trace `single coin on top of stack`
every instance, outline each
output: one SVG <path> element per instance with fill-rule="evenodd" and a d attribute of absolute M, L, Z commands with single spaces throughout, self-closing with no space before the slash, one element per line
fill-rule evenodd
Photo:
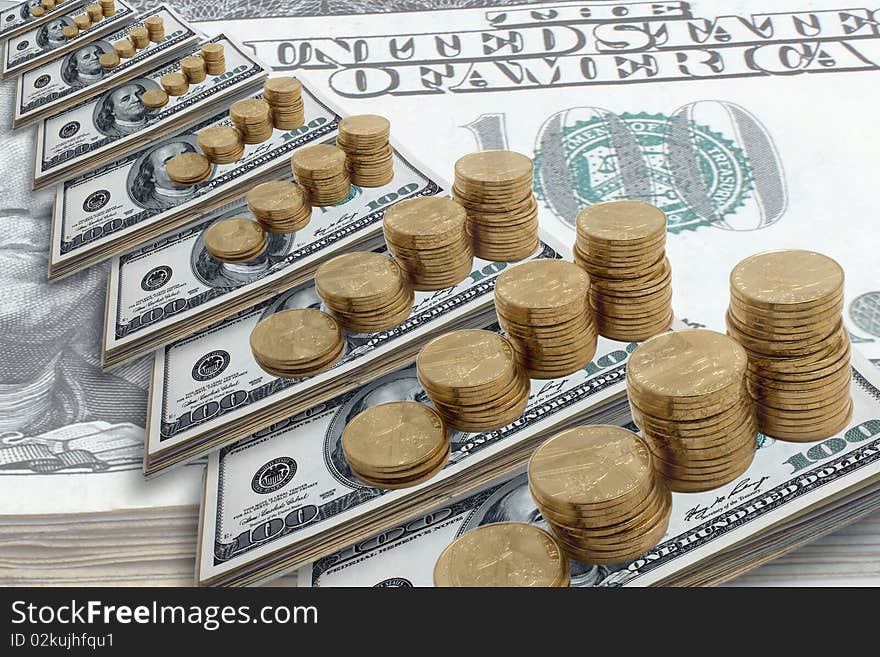
<path fill-rule="evenodd" d="M 468 231 L 473 241 L 474 252 L 477 257 L 487 260 L 510 262 L 526 258 L 538 249 L 538 205 L 532 189 L 533 179 L 533 161 L 526 156 L 512 151 L 490 150 L 465 155 L 456 161 L 453 197 L 466 209 L 468 216 Z"/>
<path fill-rule="evenodd" d="M 134 45 L 127 39 L 121 39 L 113 43 L 113 46 L 116 53 L 120 58 L 124 59 L 133 57 L 136 51 Z"/>
<path fill-rule="evenodd" d="M 653 337 L 639 345 L 632 354 L 627 365 L 626 381 L 633 419 L 642 431 L 654 457 L 654 464 L 674 492 L 699 492 L 717 488 L 740 476 L 750 465 L 754 457 L 758 430 L 754 406 L 746 388 L 747 354 L 731 337 L 708 330 L 694 329 L 669 332 Z"/>
<path fill-rule="evenodd" d="M 631 561 L 657 545 L 667 532 L 672 506 L 672 494 L 654 468 L 651 452 L 641 437 L 621 427 L 609 425 L 580 426 L 560 433 L 538 446 L 528 463 L 528 478 L 530 491 L 542 515 L 562 548 L 572 559 L 593 564 L 610 564 Z"/>
<path fill-rule="evenodd" d="M 119 65 L 120 61 L 119 55 L 114 52 L 109 53 L 102 53 L 99 57 L 99 63 L 103 69 L 111 69 Z"/>
<path fill-rule="evenodd" d="M 245 147 L 241 132 L 236 128 L 232 126 L 221 125 L 208 127 L 198 132 L 197 137 L 197 143 L 199 147 L 210 161 L 216 164 L 227 164 L 237 161 L 243 155 Z"/>
<path fill-rule="evenodd" d="M 622 200 L 595 204 L 583 210 L 577 217 L 577 239 L 574 248 L 574 262 L 589 272 L 591 279 L 590 298 L 600 335 L 618 341 L 641 341 L 669 329 L 673 318 L 672 307 L 671 268 L 665 254 L 666 218 L 664 213 L 652 205 L 638 201 Z"/>
<path fill-rule="evenodd" d="M 309 223 L 312 211 L 305 194 L 301 187 L 289 181 L 271 181 L 254 186 L 247 194 L 248 207 L 264 230 L 273 233 L 291 233 L 301 230 Z"/>
<path fill-rule="evenodd" d="M 189 87 L 186 77 L 182 72 L 173 72 L 161 76 L 159 80 L 162 87 L 169 96 L 180 96 L 186 93 Z"/>
<path fill-rule="evenodd" d="M 553 588 L 570 586 L 570 568 L 569 559 L 551 534 L 536 526 L 519 522 L 496 522 L 478 527 L 463 534 L 446 547 L 436 561 L 433 573 L 434 587 L 522 587 Z"/>
<path fill-rule="evenodd" d="M 330 369 L 343 355 L 345 347 L 344 333 L 334 318 L 316 309 L 291 309 L 275 313 L 261 320 L 255 327 L 250 336 L 250 346 L 255 359 L 262 370 L 281 378 L 299 378 L 309 376 Z"/>
<path fill-rule="evenodd" d="M 450 455 L 451 445 L 445 423 L 436 411 L 426 405 L 413 401 L 394 401 L 376 405 L 360 413 L 345 426 L 342 436 L 343 451 L 352 472 L 360 479 L 376 488 L 389 489 L 399 489 L 413 486 L 428 480 L 445 467 Z"/>
<path fill-rule="evenodd" d="M 187 185 L 193 185 L 204 181 L 211 175 L 211 164 L 207 157 L 200 153 L 190 152 L 186 152 L 174 156 L 168 159 L 166 163 L 166 171 L 169 177 L 174 181 L 180 184 Z"/>
<path fill-rule="evenodd" d="M 115 4 L 115 0 L 99 0 L 99 4 L 102 10 L 103 17 L 110 17 L 115 15 L 116 9 Z"/>
<path fill-rule="evenodd" d="M 35 6 L 30 8 L 30 14 L 35 18 L 41 17 L 45 15 L 46 11 L 42 6 Z M 69 38 L 71 37 L 66 37 Z"/>
<path fill-rule="evenodd" d="M 186 77 L 190 84 L 195 84 L 204 81 L 206 77 L 206 69 L 204 60 L 200 57 L 196 56 L 189 56 L 184 58 L 180 61 L 181 71 Z"/>
<path fill-rule="evenodd" d="M 226 67 L 225 58 L 225 53 L 223 44 L 215 43 L 208 43 L 203 45 L 200 52 L 205 62 L 207 74 L 214 76 L 225 74 Z"/>
<path fill-rule="evenodd" d="M 296 150 L 291 159 L 291 167 L 296 180 L 306 190 L 311 206 L 327 206 L 339 203 L 347 199 L 351 189 L 351 183 L 346 164 L 346 157 L 344 151 L 328 144 L 321 144 Z"/>
<path fill-rule="evenodd" d="M 253 259 L 264 251 L 267 241 L 265 232 L 257 223 L 246 218 L 229 218 L 215 222 L 204 232 L 204 241 L 206 249 L 215 260 L 228 263 L 237 263 L 246 262 Z"/>
<path fill-rule="evenodd" d="M 137 50 L 143 49 L 148 47 L 150 43 L 149 32 L 145 27 L 134 27 L 129 32 L 129 39 Z"/>
<path fill-rule="evenodd" d="M 74 25 L 81 31 L 87 30 L 92 26 L 92 22 L 88 14 L 81 14 L 73 17 Z"/>
<path fill-rule="evenodd" d="M 315 288 L 333 316 L 349 331 L 356 333 L 373 333 L 396 327 L 409 317 L 414 300 L 414 293 L 397 263 L 392 258 L 379 253 L 364 251 L 339 255 L 321 264 L 315 274 Z"/>
<path fill-rule="evenodd" d="M 163 41 L 165 37 L 164 21 L 162 17 L 153 15 L 147 18 L 144 22 L 146 30 L 147 28 L 149 40 L 156 43 L 159 43 Z"/>
<path fill-rule="evenodd" d="M 466 230 L 466 211 L 452 199 L 435 196 L 428 196 L 403 200 L 394 204 L 386 210 L 383 220 L 383 231 L 387 246 L 405 272 L 412 287 L 416 290 L 438 290 L 451 287 L 468 277 L 473 267 L 473 255 L 472 246 Z"/>
<path fill-rule="evenodd" d="M 503 427 L 520 417 L 526 407 L 530 391 L 530 380 L 518 365 L 513 347 L 507 339 L 492 331 L 472 329 L 455 331 L 440 336 L 427 343 L 417 356 L 417 375 L 419 381 L 437 410 L 449 426 L 463 431 L 474 432 L 489 431 Z"/>
<path fill-rule="evenodd" d="M 274 128 L 281 130 L 292 130 L 303 125 L 304 121 L 304 105 L 301 94 L 302 84 L 295 76 L 271 77 L 265 82 L 263 98 L 270 106 Z"/>
<path fill-rule="evenodd" d="M 142 94 L 141 98 L 141 102 L 145 108 L 152 109 L 157 109 L 166 105 L 169 101 L 169 97 L 167 93 L 164 89 L 149 89 Z"/>
<path fill-rule="evenodd" d="M 393 150 L 390 144 L 390 122 L 382 116 L 370 114 L 345 117 L 340 123 L 337 144 L 346 154 L 348 170 L 353 184 L 363 187 L 379 187 L 390 183 L 393 178 Z"/>
<path fill-rule="evenodd" d="M 50 11 L 54 9 L 56 5 L 55 0 L 41 0 L 40 7 L 45 11 Z"/>
<path fill-rule="evenodd" d="M 229 114 L 234 125 L 242 133 L 244 144 L 256 144 L 264 142 L 272 136 L 273 126 L 270 107 L 265 101 L 251 98 L 236 100 L 230 107 Z"/>
<path fill-rule="evenodd" d="M 103 16 L 103 13 L 100 5 L 96 4 L 86 6 L 86 11 L 89 18 L 92 23 L 96 23 L 102 20 Z"/>
<path fill-rule="evenodd" d="M 730 274 L 731 299 L 726 318 L 728 333 L 743 346 L 748 354 L 748 387 L 756 405 L 758 426 L 764 434 L 780 440 L 796 442 L 812 442 L 833 436 L 846 427 L 852 415 L 850 348 L 849 334 L 842 320 L 844 297 L 844 271 L 835 260 L 819 253 L 803 250 L 782 250 L 754 255 L 740 262 Z"/>
<path fill-rule="evenodd" d="M 62 30 L 62 35 L 67 39 L 72 39 L 78 36 L 79 32 L 79 28 L 75 25 L 66 25 Z"/>
<path fill-rule="evenodd" d="M 495 306 L 499 321 L 515 350 L 519 364 L 530 378 L 549 379 L 568 375 L 586 366 L 595 354 L 598 336 L 589 302 L 590 276 L 577 265 L 558 259 L 536 259 L 507 268 L 495 281 Z"/>

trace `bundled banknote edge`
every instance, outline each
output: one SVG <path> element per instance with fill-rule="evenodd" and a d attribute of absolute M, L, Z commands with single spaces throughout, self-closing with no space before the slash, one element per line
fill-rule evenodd
<path fill-rule="evenodd" d="M 58 3 L 52 10 L 46 11 L 41 17 L 34 17 L 29 14 L 30 4 L 29 0 L 24 1 L 8 7 L 0 11 L 0 15 L 10 12 L 19 12 L 20 20 L 7 27 L 0 27 L 0 42 L 40 26 L 57 16 L 87 4 L 88 0 L 68 0 L 63 3 Z M 21 12 L 28 12 L 27 17 L 21 16 Z"/>

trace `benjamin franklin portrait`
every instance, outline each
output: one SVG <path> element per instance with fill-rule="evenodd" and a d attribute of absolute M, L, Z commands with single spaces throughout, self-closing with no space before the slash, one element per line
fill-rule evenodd
<path fill-rule="evenodd" d="M 61 77 L 69 85 L 75 87 L 84 87 L 101 80 L 108 71 L 102 68 L 99 61 L 100 55 L 114 52 L 113 46 L 108 42 L 99 40 L 80 47 L 65 56 L 61 66 Z"/>
<path fill-rule="evenodd" d="M 64 44 L 67 41 L 62 32 L 64 27 L 74 25 L 73 21 L 70 17 L 63 16 L 51 20 L 40 27 L 37 32 L 35 39 L 42 50 L 49 50 L 57 48 Z"/>
<path fill-rule="evenodd" d="M 42 0 L 30 0 L 23 4 L 20 9 L 20 17 L 23 19 L 32 19 L 31 9 L 42 6 L 41 5 Z"/>
<path fill-rule="evenodd" d="M 127 186 L 130 191 L 132 199 L 142 207 L 147 209 L 160 210 L 174 207 L 193 198 L 204 183 L 193 185 L 181 185 L 167 175 L 166 164 L 172 157 L 184 153 L 197 152 L 196 137 L 191 135 L 182 135 L 161 142 L 140 155 L 130 169 Z M 205 182 L 212 180 L 210 175 Z"/>
<path fill-rule="evenodd" d="M 142 103 L 141 98 L 147 90 L 160 88 L 158 84 L 152 80 L 145 78 L 138 78 L 106 92 L 101 96 L 96 104 L 93 116 L 94 125 L 102 134 L 113 137 L 118 137 L 133 134 L 146 127 L 151 113 Z"/>

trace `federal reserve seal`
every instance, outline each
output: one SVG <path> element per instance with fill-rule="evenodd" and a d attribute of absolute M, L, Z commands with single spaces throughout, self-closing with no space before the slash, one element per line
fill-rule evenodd
<path fill-rule="evenodd" d="M 50 82 L 51 78 L 49 75 L 43 74 L 38 77 L 34 82 L 34 88 L 40 89 L 46 86 Z"/>
<path fill-rule="evenodd" d="M 109 190 L 97 190 L 88 196 L 84 201 L 82 207 L 85 212 L 90 213 L 95 212 L 106 206 L 110 199 L 111 195 Z"/>
<path fill-rule="evenodd" d="M 394 577 L 383 580 L 374 585 L 373 588 L 413 588 L 413 585 L 411 581 L 405 578 L 399 577 Z"/>
<path fill-rule="evenodd" d="M 215 350 L 199 358 L 193 367 L 191 373 L 192 378 L 197 381 L 206 381 L 214 378 L 221 374 L 227 367 L 230 361 L 230 354 L 224 350 Z"/>
<path fill-rule="evenodd" d="M 860 329 L 873 336 L 880 337 L 880 291 L 872 291 L 863 294 L 854 299 L 851 304 L 849 310 L 852 321 Z"/>
<path fill-rule="evenodd" d="M 67 123 L 61 128 L 59 132 L 59 136 L 64 139 L 67 139 L 73 136 L 79 131 L 80 127 L 80 123 L 76 121 L 72 121 Z"/>
<path fill-rule="evenodd" d="M 258 469 L 252 479 L 251 485 L 254 492 L 260 494 L 266 494 L 274 492 L 285 486 L 294 476 L 297 470 L 297 464 L 292 458 L 286 457 L 278 457 L 268 462 Z"/>
<path fill-rule="evenodd" d="M 141 282 L 141 288 L 145 291 L 151 292 L 159 289 L 165 285 L 171 278 L 173 272 L 171 268 L 165 265 L 161 265 L 152 269 L 146 273 Z"/>

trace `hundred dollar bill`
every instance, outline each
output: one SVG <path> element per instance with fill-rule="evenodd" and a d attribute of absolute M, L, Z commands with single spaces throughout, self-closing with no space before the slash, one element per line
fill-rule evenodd
<path fill-rule="evenodd" d="M 36 7 L 40 7 L 42 0 L 27 0 L 23 2 L 15 3 L 10 6 L 4 2 L 4 8 L 0 13 L 0 39 L 6 39 L 47 22 L 62 14 L 84 5 L 87 0 L 67 0 L 63 3 L 59 3 L 51 10 L 45 12 L 43 16 L 37 17 L 32 15 L 31 10 Z"/>
<path fill-rule="evenodd" d="M 63 11 L 42 23 L 7 39 L 2 64 L 2 77 L 4 78 L 36 68 L 48 60 L 56 58 L 80 46 L 132 22 L 137 12 L 123 0 L 116 0 L 116 13 L 112 16 L 104 18 L 87 29 L 81 30 L 73 39 L 68 39 L 61 33 L 65 26 L 74 26 L 74 17 L 83 13 L 83 9 L 75 4 L 71 6 L 63 6 Z"/>
<path fill-rule="evenodd" d="M 62 277 L 129 249 L 194 220 L 240 196 L 242 192 L 284 170 L 289 170 L 289 156 L 298 148 L 334 136 L 340 118 L 337 112 L 303 87 L 304 126 L 288 131 L 275 130 L 270 138 L 261 144 L 245 145 L 244 154 L 234 163 L 212 165 L 212 173 L 204 182 L 194 185 L 179 185 L 167 177 L 163 167 L 168 158 L 180 153 L 197 151 L 197 132 L 212 125 L 232 125 L 227 108 L 219 109 L 217 114 L 154 142 L 142 149 L 58 185 L 54 205 L 49 270 L 50 280 Z M 247 97 L 262 98 L 262 89 Z M 146 294 L 148 290 L 137 288 L 136 294 Z"/>
<path fill-rule="evenodd" d="M 208 76 L 203 82 L 193 85 L 182 96 L 171 96 L 167 105 L 157 109 L 146 109 L 139 98 L 146 90 L 162 88 L 159 81 L 163 75 L 181 70 L 178 61 L 157 67 L 142 75 L 110 89 L 99 96 L 44 120 L 38 124 L 34 177 L 34 187 L 39 188 L 76 172 L 93 168 L 135 150 L 152 139 L 210 115 L 217 110 L 218 104 L 263 82 L 268 76 L 269 69 L 251 56 L 244 48 L 225 35 L 220 35 L 210 40 L 225 47 L 226 72 L 217 76 Z M 199 54 L 199 47 L 191 54 Z"/>
<path fill-rule="evenodd" d="M 381 242 L 384 211 L 397 201 L 413 197 L 449 193 L 449 188 L 441 178 L 399 150 L 395 152 L 393 180 L 388 184 L 377 188 L 352 187 L 347 200 L 335 206 L 314 207 L 309 225 L 296 233 L 272 235 L 266 254 L 244 264 L 229 265 L 217 262 L 207 254 L 202 235 L 215 220 L 231 216 L 250 216 L 244 197 L 180 232 L 165 235 L 137 249 L 114 258 L 112 262 L 105 322 L 103 364 L 109 366 L 143 353 L 250 306 L 310 277 L 321 262 L 342 251 Z M 336 129 L 338 115 L 318 115 L 331 121 L 314 125 L 317 135 L 328 134 L 321 128 Z M 298 142 L 281 148 L 286 152 L 297 146 Z M 71 203 L 74 212 L 79 199 Z"/>
<path fill-rule="evenodd" d="M 247 585 L 271 578 L 419 515 L 454 495 L 461 495 L 523 465 L 540 440 L 569 426 L 586 422 L 621 423 L 629 412 L 625 397 L 625 365 L 634 345 L 600 339 L 595 360 L 583 369 L 557 380 L 533 380 L 527 408 L 520 418 L 502 429 L 481 433 L 451 432 L 451 461 L 437 476 L 415 487 L 393 491 L 371 488 L 351 473 L 341 448 L 341 435 L 348 421 L 367 408 L 386 401 L 411 400 L 430 403 L 417 378 L 414 366 L 398 369 L 366 385 L 293 416 L 209 456 L 205 494 L 201 509 L 198 578 L 200 585 Z"/>
<path fill-rule="evenodd" d="M 170 59 L 182 49 L 195 45 L 202 35 L 190 26 L 166 4 L 139 15 L 135 21 L 114 33 L 79 46 L 61 58 L 57 58 L 22 74 L 17 80 L 13 126 L 17 128 L 50 115 L 94 96 L 108 86 L 131 79 L 147 69 Z M 143 26 L 146 19 L 154 16 L 163 19 L 166 37 L 159 43 L 149 42 L 147 47 L 136 51 L 133 57 L 120 60 L 119 65 L 105 70 L 98 61 L 102 54 L 114 52 L 113 43 L 118 40 L 126 39 L 131 28 Z"/>
<path fill-rule="evenodd" d="M 289 308 L 321 308 L 321 303 L 311 279 L 293 288 L 285 284 L 286 292 L 168 345 L 155 353 L 147 422 L 144 469 L 148 476 L 230 443 L 413 361 L 422 345 L 440 333 L 463 328 L 480 328 L 494 321 L 494 280 L 509 265 L 475 259 L 472 273 L 458 285 L 434 292 L 416 292 L 410 317 L 399 326 L 374 334 L 346 334 L 347 352 L 330 370 L 302 379 L 280 379 L 260 369 L 249 346 L 249 335 L 262 318 Z M 529 258 L 562 256 L 545 243 Z"/>
<path fill-rule="evenodd" d="M 716 584 L 745 571 L 839 523 L 848 506 L 857 505 L 862 513 L 877 506 L 865 494 L 880 484 L 880 373 L 864 359 L 854 354 L 852 392 L 856 408 L 848 427 L 837 435 L 814 443 L 786 443 L 759 435 L 757 455 L 750 469 L 736 480 L 718 489 L 701 493 L 674 493 L 670 528 L 657 546 L 631 562 L 608 566 L 571 562 L 572 586 L 644 586 L 658 584 Z M 522 472 L 467 496 L 437 505 L 429 513 L 393 527 L 377 527 L 372 536 L 318 560 L 298 571 L 297 585 L 324 586 L 432 586 L 433 565 L 442 550 L 462 533 L 488 523 L 511 521 L 547 526 L 529 493 L 527 476 Z M 284 494 L 290 495 L 307 481 L 295 477 L 268 500 L 276 512 L 261 516 L 259 507 L 245 510 L 238 501 L 244 492 L 253 505 L 259 499 L 239 474 L 235 491 L 227 488 L 217 517 L 257 531 L 215 540 L 215 564 L 226 546 L 244 544 L 249 536 L 268 543 L 276 531 L 282 535 L 293 530 L 293 519 L 307 517 L 309 512 L 296 514 L 297 507 L 284 508 Z M 210 459 L 207 510 L 213 502 L 214 469 L 233 454 L 239 459 L 235 446 Z M 220 471 L 219 482 L 239 471 L 233 466 Z M 814 528 L 810 518 L 823 519 Z"/>

